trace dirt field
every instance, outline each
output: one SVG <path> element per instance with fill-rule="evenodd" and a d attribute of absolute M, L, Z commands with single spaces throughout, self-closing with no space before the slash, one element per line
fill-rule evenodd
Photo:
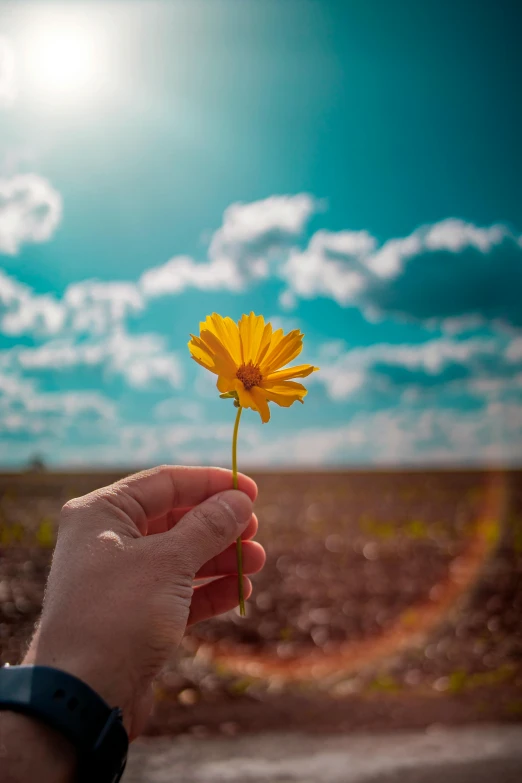
<path fill-rule="evenodd" d="M 255 474 L 261 491 L 256 509 L 260 520 L 259 539 L 268 551 L 268 566 L 254 579 L 255 591 L 245 620 L 234 613 L 196 627 L 156 684 L 156 703 L 149 727 L 149 734 L 184 733 L 202 736 L 281 728 L 319 731 L 376 730 L 479 721 L 520 721 L 522 717 L 522 472 L 345 473 Z M 19 658 L 39 612 L 61 505 L 69 498 L 110 482 L 118 476 L 107 474 L 76 475 L 29 473 L 0 476 L 0 661 L 14 663 Z"/>

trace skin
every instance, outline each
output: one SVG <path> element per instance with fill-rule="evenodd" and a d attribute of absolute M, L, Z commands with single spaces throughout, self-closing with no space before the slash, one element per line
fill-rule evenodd
<path fill-rule="evenodd" d="M 263 548 L 251 540 L 257 530 L 257 520 L 252 510 L 258 487 L 249 477 L 239 474 L 237 491 L 228 489 L 232 484 L 232 472 L 216 468 L 162 466 L 135 475 L 67 503 L 62 510 L 58 537 L 46 590 L 41 618 L 23 663 L 52 666 L 74 674 L 90 685 L 112 706 L 120 706 L 131 741 L 141 733 L 152 705 L 152 681 L 179 646 L 187 626 L 228 611 L 237 605 L 237 573 L 234 540 L 240 535 L 243 540 L 243 558 L 245 574 L 258 572 L 266 561 Z M 34 719 L 7 711 L 0 711 L 0 764 L 7 783 L 68 783 L 74 779 L 76 761 L 74 750 L 66 739 Z M 244 577 L 245 598 L 251 594 L 251 582 Z M 210 577 L 214 580 L 200 585 L 196 580 Z"/>

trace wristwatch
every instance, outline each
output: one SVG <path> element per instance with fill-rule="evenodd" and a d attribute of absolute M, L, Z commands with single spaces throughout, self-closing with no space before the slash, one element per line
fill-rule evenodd
<path fill-rule="evenodd" d="M 122 713 L 118 707 L 112 708 L 89 686 L 77 677 L 63 671 L 49 667 L 21 665 L 0 667 L 0 710 L 9 710 L 25 714 L 41 720 L 67 737 L 75 747 L 78 755 L 78 782 L 83 783 L 117 783 L 121 778 L 126 764 L 129 741 L 122 719 Z"/>

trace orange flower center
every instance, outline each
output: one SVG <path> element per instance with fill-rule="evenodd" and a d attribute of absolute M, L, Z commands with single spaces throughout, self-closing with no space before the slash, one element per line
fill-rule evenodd
<path fill-rule="evenodd" d="M 246 390 L 250 390 L 254 386 L 260 385 L 262 381 L 262 376 L 259 367 L 250 361 L 248 364 L 242 364 L 237 371 L 236 376 L 243 384 Z"/>

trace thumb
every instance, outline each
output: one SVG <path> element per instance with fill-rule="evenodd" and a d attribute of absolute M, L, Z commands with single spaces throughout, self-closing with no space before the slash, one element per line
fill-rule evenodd
<path fill-rule="evenodd" d="M 249 497 L 241 491 L 229 490 L 217 494 L 191 509 L 166 536 L 170 538 L 172 546 L 195 574 L 206 562 L 223 551 L 237 539 L 246 527 L 252 516 L 253 504 Z"/>

